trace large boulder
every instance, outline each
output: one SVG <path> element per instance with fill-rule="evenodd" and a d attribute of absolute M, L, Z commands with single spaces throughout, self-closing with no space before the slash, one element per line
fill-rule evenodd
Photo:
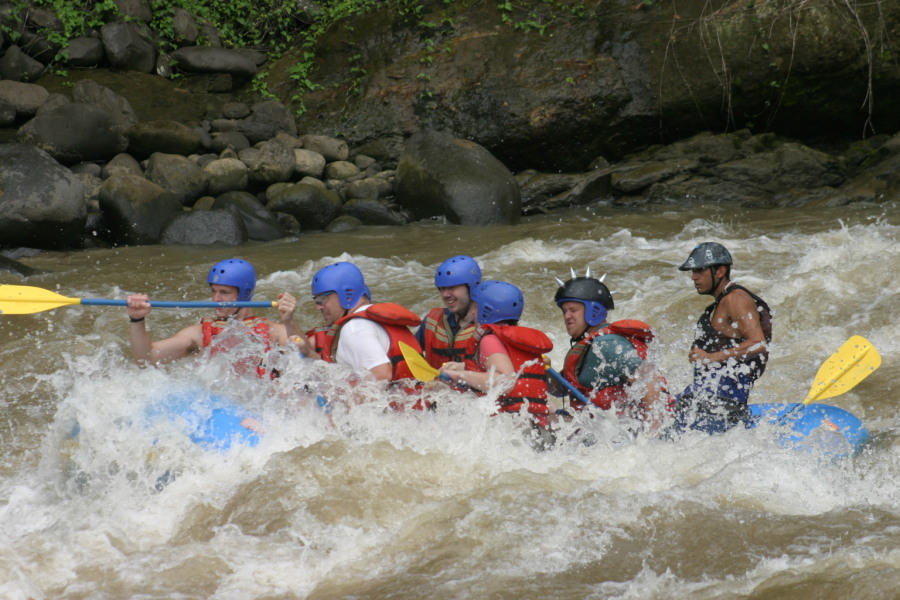
<path fill-rule="evenodd" d="M 278 141 L 270 140 L 260 144 L 253 160 L 248 163 L 248 173 L 250 181 L 265 186 L 274 183 L 287 181 L 293 176 L 296 165 L 294 150 Z"/>
<path fill-rule="evenodd" d="M 4 79 L 0 79 L 0 100 L 14 106 L 19 117 L 30 117 L 35 115 L 40 107 L 47 101 L 50 95 L 46 88 L 36 84 L 26 83 Z"/>
<path fill-rule="evenodd" d="M 285 213 L 296 218 L 304 230 L 321 230 L 326 228 L 330 222 L 340 215 L 342 205 L 342 201 L 337 193 L 324 187 L 302 182 L 296 184 L 271 186 L 267 192 L 267 208 L 274 213 Z"/>
<path fill-rule="evenodd" d="M 218 244 L 234 246 L 244 243 L 247 239 L 247 232 L 242 220 L 237 214 L 226 210 L 193 210 L 174 215 L 165 226 L 161 235 L 160 244 L 184 244 L 199 245 Z"/>
<path fill-rule="evenodd" d="M 83 103 L 74 102 L 61 105 L 47 111 L 43 111 L 20 128 L 17 135 L 18 141 L 40 147 L 60 162 L 66 164 L 95 160 L 106 160 L 125 150 L 128 144 L 123 132 L 111 114 L 99 107 Z"/>
<path fill-rule="evenodd" d="M 115 245 L 142 245 L 159 243 L 164 226 L 172 216 L 183 210 L 181 204 L 162 187 L 144 178 L 129 174 L 118 174 L 111 177 L 104 182 L 100 189 L 99 200 L 105 230 L 104 237 Z"/>
<path fill-rule="evenodd" d="M 72 91 L 72 101 L 94 105 L 107 111 L 118 124 L 121 130 L 125 131 L 139 122 L 136 113 L 127 99 L 108 88 L 90 79 L 84 79 L 77 82 Z"/>
<path fill-rule="evenodd" d="M 106 23 L 101 27 L 100 32 L 107 59 L 113 67 L 148 73 L 153 72 L 156 64 L 156 46 L 152 32 L 145 24 L 129 21 L 120 20 Z"/>
<path fill-rule="evenodd" d="M 45 65 L 39 61 L 23 52 L 17 45 L 13 45 L 5 51 L 0 59 L 0 78 L 7 80 L 26 82 L 35 81 L 45 72 Z"/>
<path fill-rule="evenodd" d="M 238 216 L 243 223 L 248 237 L 256 241 L 268 241 L 281 238 L 286 235 L 286 230 L 278 221 L 277 217 L 269 210 L 250 192 L 234 191 L 220 195 L 213 203 L 211 209 L 216 210 L 227 210 Z"/>
<path fill-rule="evenodd" d="M 208 184 L 206 174 L 191 159 L 177 154 L 153 153 L 147 161 L 144 176 L 149 180 L 164 188 L 184 206 L 190 206 L 207 191 Z"/>
<path fill-rule="evenodd" d="M 45 152 L 34 146 L 15 144 L 0 144 L 0 246 L 26 246 L 42 248 L 65 248 L 78 246 L 87 212 L 82 184 L 74 174 L 54 160 Z"/>
<path fill-rule="evenodd" d="M 252 60 L 239 51 L 220 47 L 202 46 L 191 46 L 177 49 L 171 53 L 171 57 L 175 62 L 179 70 L 188 73 L 226 73 L 240 80 L 250 79 L 257 74 L 257 66 Z"/>
<path fill-rule="evenodd" d="M 439 132 L 421 131 L 412 136 L 407 143 L 396 173 L 396 198 L 399 204 L 408 209 L 419 219 L 443 215 L 452 223 L 467 225 L 516 224 L 521 217 L 521 193 L 512 173 L 498 160 L 480 145 Z"/>
<path fill-rule="evenodd" d="M 196 153 L 202 149 L 202 139 L 200 133 L 195 129 L 174 120 L 143 121 L 126 130 L 128 140 L 128 151 L 139 159 L 145 159 L 155 152 L 178 154 L 186 156 Z"/>

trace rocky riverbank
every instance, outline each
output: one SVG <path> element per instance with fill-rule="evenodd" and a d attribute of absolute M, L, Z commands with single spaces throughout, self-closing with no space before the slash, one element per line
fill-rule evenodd
<path fill-rule="evenodd" d="M 341 122 L 323 102 L 328 93 L 309 97 L 320 112 L 299 117 L 288 100 L 261 98 L 246 83 L 268 59 L 264 54 L 248 49 L 190 46 L 190 26 L 178 35 L 189 44 L 166 56 L 156 53 L 137 2 L 120 2 L 132 18 L 108 23 L 67 56 L 73 69 L 67 76 L 48 74 L 33 36 L 29 52 L 7 43 L 0 64 L 0 176 L 0 247 L 62 249 L 135 244 L 240 244 L 248 240 L 269 240 L 313 230 L 338 230 L 369 225 L 401 225 L 416 219 L 436 218 L 467 225 L 514 223 L 525 215 L 590 204 L 635 205 L 712 202 L 752 206 L 791 206 L 896 201 L 900 192 L 897 178 L 900 137 L 880 134 L 829 153 L 772 133 L 754 134 L 748 128 L 717 135 L 706 130 L 663 145 L 649 146 L 637 136 L 627 152 L 606 157 L 589 154 L 603 145 L 583 143 L 586 130 L 565 139 L 532 111 L 530 130 L 510 121 L 508 132 L 512 137 L 540 136 L 512 155 L 488 113 L 473 111 L 465 123 L 441 120 L 437 110 L 395 120 L 387 114 L 372 115 L 365 127 L 340 136 Z M 585 100 L 572 86 L 539 101 L 546 118 L 575 110 L 564 98 Z M 455 73 L 489 49 L 483 46 L 456 58 Z M 548 172 L 547 165 L 576 163 L 585 168 Z M 404 94 L 384 105 L 402 108 L 410 95 Z M 556 30 L 572 32 L 583 24 L 565 21 Z M 484 135 L 464 135 L 478 119 Z M 355 105 L 360 119 L 373 96 Z M 537 170 L 520 166 L 526 156 L 533 156 Z M 619 123 L 634 111 L 622 104 Z M 454 29 L 460 36 L 473 25 L 460 23 Z M 602 137 L 603 126 L 595 124 L 591 134 Z M 535 45 L 533 37 L 515 43 Z M 356 109 L 345 105 L 344 117 Z"/>

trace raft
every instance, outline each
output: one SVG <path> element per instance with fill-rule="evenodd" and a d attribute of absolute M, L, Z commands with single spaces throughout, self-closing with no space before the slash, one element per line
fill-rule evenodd
<path fill-rule="evenodd" d="M 761 425 L 781 427 L 777 434 L 778 442 L 785 447 L 817 452 L 838 458 L 854 455 L 861 451 L 871 436 L 858 418 L 848 411 L 832 405 L 817 403 L 806 405 L 799 403 L 759 403 L 748 405 L 753 418 L 750 425 L 754 427 Z"/>

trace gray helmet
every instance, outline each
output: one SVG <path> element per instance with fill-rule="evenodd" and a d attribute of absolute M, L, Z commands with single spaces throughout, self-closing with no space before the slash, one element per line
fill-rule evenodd
<path fill-rule="evenodd" d="M 705 242 L 698 245 L 694 248 L 686 261 L 678 268 L 683 271 L 709 267 L 717 265 L 732 265 L 733 261 L 732 257 L 728 250 L 720 244 L 715 242 Z"/>

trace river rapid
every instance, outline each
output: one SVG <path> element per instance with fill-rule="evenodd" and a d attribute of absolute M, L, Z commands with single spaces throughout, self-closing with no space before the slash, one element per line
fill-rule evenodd
<path fill-rule="evenodd" d="M 461 252 L 478 258 L 486 278 L 508 280 L 523 288 L 526 304 L 522 324 L 546 331 L 554 342 L 553 365 L 560 366 L 569 342 L 552 294 L 571 269 L 606 276 L 617 306 L 611 317 L 645 319 L 659 334 L 652 352 L 676 392 L 691 379 L 687 355 L 696 319 L 711 299 L 695 294 L 688 275 L 676 269 L 696 243 L 722 241 L 734 255 L 733 279 L 765 297 L 776 313 L 769 368 L 752 393 L 752 402 L 801 401 L 822 363 L 852 335 L 863 335 L 882 353 L 883 366 L 847 393 L 826 401 L 860 416 L 874 438 L 860 455 L 844 460 L 780 447 L 767 427 L 711 437 L 693 433 L 674 440 L 629 435 L 615 417 L 580 418 L 561 427 L 558 445 L 547 451 L 533 450 L 516 418 L 493 417 L 491 400 L 438 391 L 436 412 L 392 411 L 383 392 L 367 391 L 369 402 L 348 409 L 338 402 L 327 415 L 303 391 L 306 382 L 333 399 L 346 395 L 347 372 L 292 355 L 279 357 L 284 375 L 277 384 L 237 377 L 216 360 L 188 360 L 163 368 L 140 368 L 127 360 L 129 327 L 123 307 L 72 306 L 26 316 L 0 316 L 3 385 L 0 444 L 0 597 L 7 599 L 205 598 L 504 599 L 728 599 L 855 600 L 897 598 L 900 585 L 900 427 L 897 405 L 899 343 L 900 206 L 859 204 L 835 209 L 753 210 L 719 206 L 661 207 L 635 211 L 593 207 L 529 219 L 514 227 L 469 228 L 431 222 L 337 234 L 307 233 L 296 238 L 229 248 L 152 246 L 39 254 L 21 261 L 44 272 L 26 279 L 6 274 L 4 283 L 42 287 L 76 298 L 120 298 L 140 290 L 159 300 L 206 300 L 206 273 L 213 262 L 234 256 L 252 261 L 260 276 L 255 299 L 272 299 L 283 289 L 303 299 L 296 318 L 304 329 L 320 324 L 308 292 L 313 272 L 339 259 L 358 263 L 377 301 L 398 301 L 421 315 L 440 302 L 432 283 L 435 266 Z M 258 445 L 211 452 L 189 441 L 182 418 L 150 418 L 161 399 L 189 388 L 227 396 L 257 416 L 266 430 Z M 146 320 L 155 339 L 169 335 L 204 316 L 203 309 L 155 309 Z"/>

